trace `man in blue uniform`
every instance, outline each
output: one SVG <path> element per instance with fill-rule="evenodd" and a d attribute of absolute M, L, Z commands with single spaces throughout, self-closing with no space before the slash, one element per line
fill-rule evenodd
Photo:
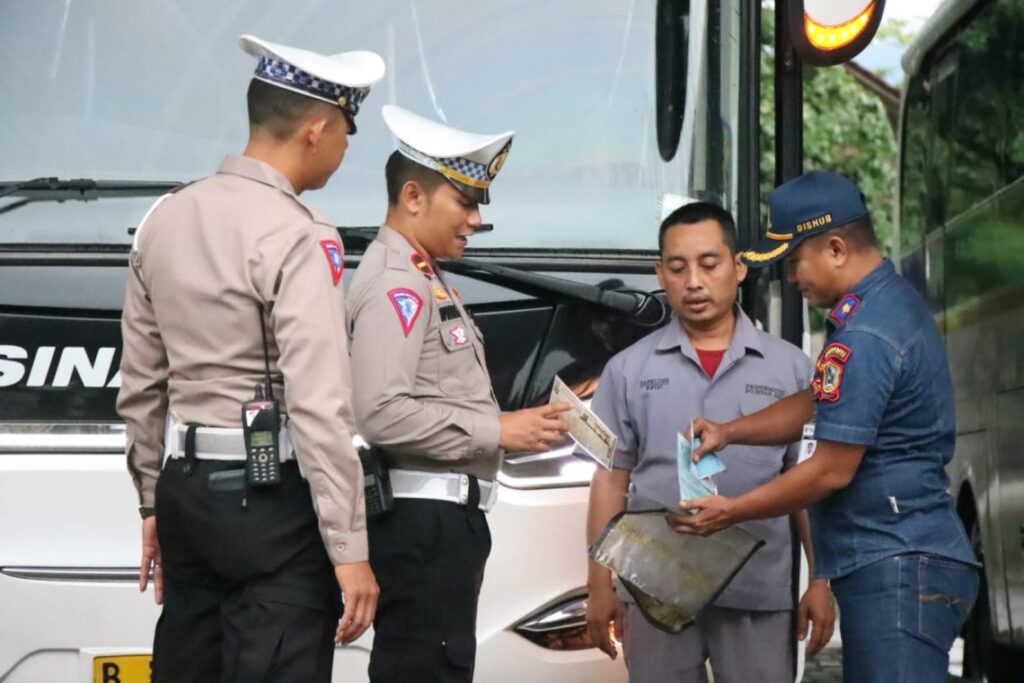
<path fill-rule="evenodd" d="M 844 680 L 849 683 L 936 683 L 947 680 L 948 652 L 975 600 L 979 580 L 976 561 L 962 525 L 955 512 L 944 467 L 954 455 L 955 433 L 953 392 L 942 340 L 924 301 L 881 254 L 863 196 L 853 183 L 836 174 L 814 170 L 777 188 L 769 197 L 767 242 L 743 255 L 749 265 L 760 268 L 786 256 L 788 275 L 812 304 L 829 307 L 827 343 L 818 358 L 810 389 L 791 396 L 759 412 L 724 424 L 698 419 L 693 431 L 704 440 L 695 457 L 731 444 L 763 444 L 791 442 L 815 413 L 815 454 L 776 480 L 736 498 L 714 496 L 679 503 L 687 512 L 671 516 L 674 529 L 708 535 L 738 522 L 773 516 L 811 505 L 816 576 L 829 579 L 840 606 Z"/>

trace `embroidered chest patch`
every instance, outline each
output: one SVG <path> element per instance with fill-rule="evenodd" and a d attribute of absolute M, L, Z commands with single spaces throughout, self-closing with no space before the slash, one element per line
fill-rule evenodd
<path fill-rule="evenodd" d="M 453 345 L 460 347 L 465 346 L 468 342 L 467 332 L 464 325 L 459 324 L 451 328 L 449 332 L 452 338 Z"/>
<path fill-rule="evenodd" d="M 342 249 L 339 243 L 334 240 L 321 240 L 320 245 L 324 252 L 328 261 L 331 272 L 333 283 L 336 286 L 340 280 L 344 270 L 343 255 Z"/>
<path fill-rule="evenodd" d="M 833 321 L 840 325 L 845 324 L 859 306 L 861 302 L 860 298 L 853 294 L 847 294 L 842 297 L 837 305 L 830 311 L 829 316 Z"/>
<path fill-rule="evenodd" d="M 475 340 L 469 335 L 469 324 L 455 311 L 456 315 L 447 319 L 442 316 L 441 321 L 440 337 L 443 345 L 449 352 L 458 351 L 463 349 L 472 348 Z M 443 313 L 446 307 L 441 307 Z M 454 309 L 454 305 L 450 308 Z"/>
<path fill-rule="evenodd" d="M 396 288 L 386 292 L 399 318 L 404 335 L 408 337 L 422 311 L 423 305 L 423 299 L 415 292 L 406 288 Z"/>
<path fill-rule="evenodd" d="M 813 394 L 818 401 L 837 402 L 841 396 L 841 387 L 845 371 L 845 366 L 852 354 L 852 349 L 840 343 L 831 343 L 823 349 L 816 362 L 815 373 L 811 386 Z"/>
<path fill-rule="evenodd" d="M 749 383 L 745 385 L 745 393 L 762 396 L 769 397 L 775 400 L 779 400 L 785 397 L 785 393 L 781 388 L 765 385 Z"/>
<path fill-rule="evenodd" d="M 639 386 L 645 391 L 656 391 L 661 390 L 668 386 L 670 382 L 669 378 L 666 377 L 662 378 L 648 378 L 639 380 Z"/>

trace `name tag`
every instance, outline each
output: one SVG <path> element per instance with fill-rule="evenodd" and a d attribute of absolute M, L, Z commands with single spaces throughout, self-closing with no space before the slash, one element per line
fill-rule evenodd
<path fill-rule="evenodd" d="M 815 427 L 814 423 L 809 423 L 804 425 L 803 430 L 803 437 L 800 443 L 800 449 L 798 459 L 798 463 L 806 460 L 812 456 L 816 446 L 815 431 Z"/>

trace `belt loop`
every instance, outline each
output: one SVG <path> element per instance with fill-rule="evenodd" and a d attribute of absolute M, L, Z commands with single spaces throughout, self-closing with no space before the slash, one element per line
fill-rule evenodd
<path fill-rule="evenodd" d="M 468 509 L 472 510 L 473 509 L 479 508 L 481 497 L 481 490 L 479 484 L 478 478 L 472 475 L 468 475 L 469 484 L 468 491 L 468 499 L 466 503 Z"/>
<path fill-rule="evenodd" d="M 187 425 L 184 450 L 184 459 L 183 472 L 186 477 L 190 477 L 195 466 L 196 458 L 196 432 L 197 426 L 192 424 Z"/>

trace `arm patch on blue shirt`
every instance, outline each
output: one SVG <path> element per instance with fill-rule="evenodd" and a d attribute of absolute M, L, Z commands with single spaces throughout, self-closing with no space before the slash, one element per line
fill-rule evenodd
<path fill-rule="evenodd" d="M 815 373 L 811 385 L 815 398 L 820 401 L 837 402 L 841 396 L 841 387 L 847 361 L 852 357 L 852 350 L 846 345 L 839 343 L 831 343 L 824 348 L 818 358 L 815 368 Z"/>

